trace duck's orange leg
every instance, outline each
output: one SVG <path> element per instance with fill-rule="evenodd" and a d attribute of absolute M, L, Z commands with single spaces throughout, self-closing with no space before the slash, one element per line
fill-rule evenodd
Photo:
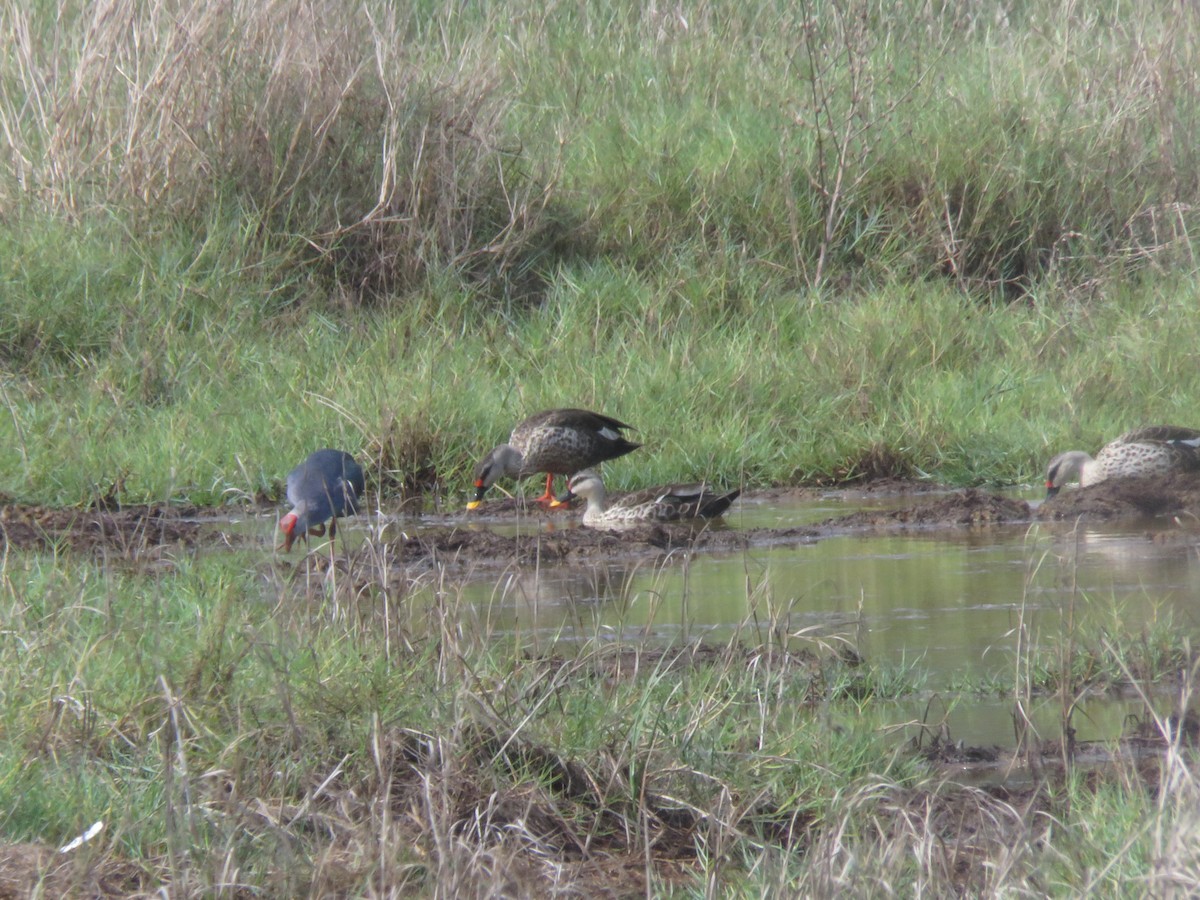
<path fill-rule="evenodd" d="M 536 498 L 534 502 L 543 507 L 549 508 L 554 505 L 556 499 L 552 493 L 553 473 L 547 473 L 545 493 L 541 496 Z"/>

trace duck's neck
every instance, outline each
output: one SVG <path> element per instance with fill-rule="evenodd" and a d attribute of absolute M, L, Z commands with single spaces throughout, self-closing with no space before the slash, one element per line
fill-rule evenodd
<path fill-rule="evenodd" d="M 1104 480 L 1106 473 L 1106 468 L 1104 464 L 1094 459 L 1088 454 L 1081 452 L 1077 473 L 1080 486 L 1087 486 Z"/>
<path fill-rule="evenodd" d="M 521 477 L 532 473 L 522 472 L 524 459 L 523 454 L 509 443 L 498 446 L 493 453 L 494 458 L 500 473 L 508 477 Z"/>
<path fill-rule="evenodd" d="M 607 511 L 606 494 L 603 486 L 595 485 L 586 497 L 586 502 L 585 517 L 598 517 L 603 515 Z"/>

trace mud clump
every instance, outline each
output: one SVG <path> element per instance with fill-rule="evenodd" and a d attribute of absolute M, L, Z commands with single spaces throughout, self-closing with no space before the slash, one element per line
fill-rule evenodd
<path fill-rule="evenodd" d="M 1007 498 L 975 489 L 969 489 L 928 503 L 885 511 L 867 510 L 825 521 L 820 524 L 826 528 L 866 526 L 878 528 L 890 527 L 985 526 L 1030 521 L 1032 514 L 1030 506 L 1024 501 Z"/>
<path fill-rule="evenodd" d="M 164 505 L 131 506 L 113 511 L 103 509 L 53 508 L 11 504 L 0 507 L 0 546 L 17 549 L 48 550 L 63 548 L 77 552 L 113 551 L 131 558 L 142 556 L 148 551 L 166 546 L 195 546 L 200 538 L 200 525 L 183 518 L 186 510 Z"/>
<path fill-rule="evenodd" d="M 595 555 L 602 552 L 614 552 L 621 543 L 619 538 L 604 532 L 582 532 L 588 536 L 582 539 L 566 532 L 538 532 L 527 535 L 507 536 L 487 530 L 466 529 L 450 527 L 429 529 L 420 534 L 406 536 L 392 545 L 393 557 L 407 564 L 424 561 L 435 564 L 474 563 L 481 561 L 527 564 L 563 562 L 575 556 Z"/>
<path fill-rule="evenodd" d="M 1086 487 L 1064 489 L 1041 505 L 1036 513 L 1039 519 L 1065 520 L 1083 517 L 1090 520 L 1108 520 L 1122 518 L 1154 518 L 1168 516 L 1179 516 L 1200 520 L 1200 472 L 1179 472 L 1162 476 L 1116 478 Z"/>

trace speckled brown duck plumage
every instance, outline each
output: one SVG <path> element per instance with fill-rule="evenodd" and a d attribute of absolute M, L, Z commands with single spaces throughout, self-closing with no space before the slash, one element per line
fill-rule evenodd
<path fill-rule="evenodd" d="M 1058 454 L 1049 462 L 1046 478 L 1047 500 L 1057 494 L 1063 485 L 1077 478 L 1081 486 L 1096 484 L 1110 478 L 1138 476 L 1163 475 L 1173 472 L 1200 468 L 1200 431 L 1176 426 L 1150 426 L 1125 433 L 1104 446 L 1094 458 L 1084 451 L 1074 450 Z"/>
<path fill-rule="evenodd" d="M 603 481 L 596 472 L 584 471 L 572 476 L 568 484 L 568 496 L 581 496 L 588 502 L 582 520 L 584 525 L 595 527 L 618 527 L 654 522 L 664 522 L 695 518 L 714 518 L 723 514 L 740 494 L 740 488 L 721 493 L 706 483 L 650 488 L 625 495 L 610 503 L 607 499 Z"/>
<path fill-rule="evenodd" d="M 551 490 L 554 475 L 569 476 L 586 468 L 631 452 L 642 445 L 625 439 L 623 432 L 633 427 L 612 417 L 582 409 L 565 408 L 543 411 L 525 419 L 513 429 L 508 442 L 493 448 L 476 467 L 474 479 L 475 495 L 467 509 L 478 509 L 488 488 L 500 477 L 523 478 L 536 473 L 547 473 L 546 492 L 534 502 L 548 506 L 558 505 Z"/>

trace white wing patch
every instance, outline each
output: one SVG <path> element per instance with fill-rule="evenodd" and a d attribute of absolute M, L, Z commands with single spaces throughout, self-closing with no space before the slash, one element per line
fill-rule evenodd
<path fill-rule="evenodd" d="M 104 826 L 103 819 L 95 823 L 84 832 L 59 849 L 59 854 L 66 854 L 76 849 L 92 839 L 103 830 Z"/>

